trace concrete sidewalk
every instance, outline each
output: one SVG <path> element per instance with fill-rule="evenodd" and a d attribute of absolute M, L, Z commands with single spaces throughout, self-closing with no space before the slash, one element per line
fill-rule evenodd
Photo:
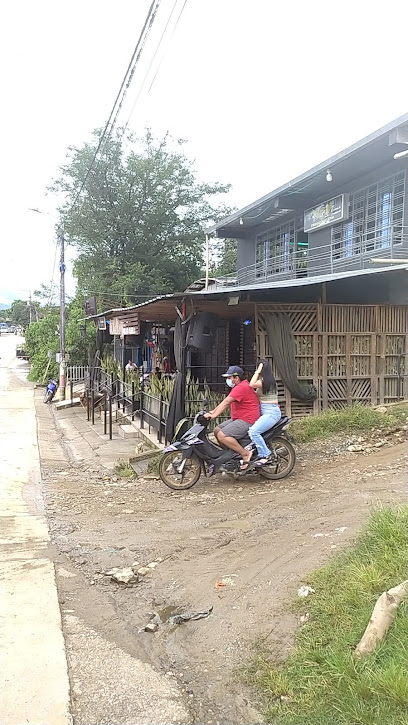
<path fill-rule="evenodd" d="M 2 366 L 0 370 L 0 443 L 2 455 L 0 463 L 1 487 L 1 636 L 0 644 L 1 658 L 1 694 L 0 717 L 1 725 L 68 725 L 72 720 L 69 710 L 69 686 L 66 657 L 50 542 L 43 504 L 33 391 L 31 386 L 23 383 L 13 368 L 17 365 L 14 357 L 15 341 L 6 339 L 0 339 L 0 351 Z"/>
<path fill-rule="evenodd" d="M 163 446 L 158 447 L 157 440 L 153 433 L 149 434 L 147 429 L 140 431 L 136 422 L 134 422 L 135 433 L 142 438 L 122 438 L 119 434 L 118 422 L 113 421 L 113 436 L 111 441 L 109 435 L 104 433 L 103 419 L 96 415 L 94 425 L 87 418 L 86 412 L 82 406 L 56 410 L 54 405 L 51 409 L 58 429 L 62 437 L 62 443 L 67 453 L 68 458 L 73 462 L 92 465 L 99 464 L 113 472 L 119 460 L 127 460 L 136 456 L 141 442 L 145 441 L 144 450 L 149 450 L 148 445 L 159 454 Z M 48 441 L 48 430 L 51 440 L 53 435 L 57 435 L 54 423 L 49 414 L 49 406 L 39 404 L 36 409 L 40 428 L 42 432 L 46 429 Z M 41 460 L 53 459 L 54 453 L 42 444 L 40 436 Z M 36 392 L 40 397 L 40 391 Z"/>

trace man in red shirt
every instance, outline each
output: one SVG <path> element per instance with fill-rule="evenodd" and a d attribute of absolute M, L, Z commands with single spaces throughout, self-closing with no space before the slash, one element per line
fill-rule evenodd
<path fill-rule="evenodd" d="M 231 412 L 231 418 L 215 428 L 214 432 L 218 442 L 223 446 L 231 449 L 240 454 L 243 461 L 242 470 L 246 469 L 253 453 L 245 449 L 240 445 L 239 440 L 245 437 L 249 429 L 260 416 L 260 406 L 258 396 L 245 378 L 245 372 L 238 366 L 230 366 L 223 376 L 231 390 L 225 399 L 214 409 L 204 415 L 210 419 L 215 419 L 230 406 Z"/>

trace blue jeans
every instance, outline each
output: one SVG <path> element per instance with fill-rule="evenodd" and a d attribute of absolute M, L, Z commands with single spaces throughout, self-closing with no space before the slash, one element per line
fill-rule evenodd
<path fill-rule="evenodd" d="M 248 434 L 251 440 L 255 444 L 260 458 L 265 458 L 271 454 L 262 436 L 262 434 L 278 422 L 281 418 L 281 412 L 279 405 L 267 403 L 261 405 L 261 417 L 248 429 Z"/>

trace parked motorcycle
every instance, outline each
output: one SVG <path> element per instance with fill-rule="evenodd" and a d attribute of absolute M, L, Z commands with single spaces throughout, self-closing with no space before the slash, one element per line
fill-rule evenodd
<path fill-rule="evenodd" d="M 58 388 L 58 382 L 54 379 L 50 379 L 47 386 L 44 396 L 44 403 L 48 403 L 51 402 Z"/>
<path fill-rule="evenodd" d="M 265 441 L 272 453 L 272 461 L 264 466 L 254 466 L 255 460 L 243 472 L 240 468 L 241 458 L 239 454 L 229 449 L 224 449 L 210 441 L 207 434 L 209 421 L 201 410 L 195 417 L 193 425 L 184 433 L 176 434 L 176 440 L 164 450 L 159 466 L 159 475 L 164 484 L 175 490 L 187 490 L 196 484 L 203 472 L 207 477 L 217 473 L 226 473 L 231 474 L 236 478 L 250 474 L 257 474 L 267 479 L 276 480 L 284 478 L 290 474 L 295 464 L 296 455 L 288 429 L 292 419 L 285 417 L 263 434 Z M 248 450 L 253 450 L 256 455 L 256 449 L 248 436 L 240 441 L 241 445 Z"/>

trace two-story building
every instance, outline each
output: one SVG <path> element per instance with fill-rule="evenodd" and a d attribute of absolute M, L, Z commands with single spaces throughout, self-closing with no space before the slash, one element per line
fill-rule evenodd
<path fill-rule="evenodd" d="M 379 404 L 408 399 L 408 184 L 408 118 L 407 114 L 340 153 L 221 221 L 208 231 L 216 237 L 236 239 L 238 243 L 237 273 L 228 278 L 196 281 L 184 292 L 159 298 L 132 308 L 113 310 L 88 318 L 95 319 L 106 316 L 115 340 L 115 356 L 124 363 L 131 356 L 137 360 L 143 338 L 135 338 L 134 324 L 145 322 L 148 329 L 171 327 L 179 315 L 175 305 L 184 306 L 192 323 L 201 312 L 201 329 L 187 336 L 187 366 L 195 377 L 216 384 L 227 364 L 241 364 L 249 372 L 253 371 L 257 357 L 268 358 L 274 367 L 282 410 L 295 417 L 352 404 Z"/>
<path fill-rule="evenodd" d="M 219 222 L 209 232 L 220 238 L 230 238 L 238 241 L 237 273 L 226 283 L 209 287 L 204 296 L 215 299 L 215 293 L 239 304 L 242 300 L 254 302 L 254 336 L 257 355 L 271 359 L 278 379 L 279 396 L 287 412 L 298 415 L 355 403 L 371 404 L 396 401 L 408 396 L 408 183 L 408 113 L 352 146 Z M 294 371 L 285 370 L 285 357 L 274 338 L 288 339 L 288 319 L 294 344 L 296 374 L 299 380 L 313 384 L 317 392 L 315 400 L 299 399 L 293 379 Z"/>

